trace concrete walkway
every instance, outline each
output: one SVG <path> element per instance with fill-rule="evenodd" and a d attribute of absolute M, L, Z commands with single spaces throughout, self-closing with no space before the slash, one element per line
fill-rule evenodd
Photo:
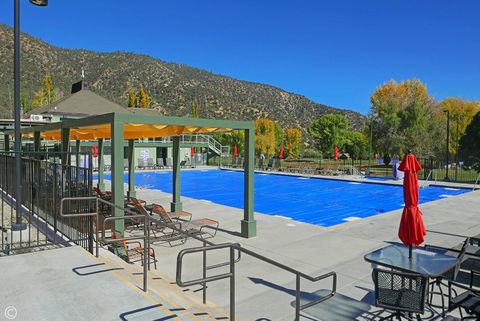
<path fill-rule="evenodd" d="M 247 248 L 313 276 L 319 275 L 329 271 L 336 271 L 338 275 L 338 292 L 371 303 L 373 284 L 371 280 L 371 266 L 363 260 L 363 255 L 384 246 L 389 242 L 399 242 L 397 234 L 401 214 L 399 210 L 327 228 L 261 214 L 256 214 L 258 234 L 257 238 L 247 239 L 239 237 L 240 221 L 242 217 L 242 210 L 183 197 L 184 210 L 192 212 L 195 218 L 208 217 L 220 221 L 221 230 L 213 240 L 215 243 L 238 242 Z M 295 279 L 294 275 L 250 257 L 245 257 L 236 265 L 237 277 L 236 300 L 238 313 L 245 320 L 293 320 L 293 310 L 290 302 L 294 299 Z M 468 236 L 480 234 L 480 190 L 428 203 L 421 206 L 427 230 Z M 157 243 L 153 245 L 159 258 L 159 269 L 171 277 L 175 277 L 176 256 L 181 248 L 201 246 L 200 242 L 190 239 L 185 246 L 171 248 L 167 244 Z M 227 280 L 209 284 L 208 297 L 228 309 L 229 284 Z M 171 196 L 156 190 L 138 189 L 137 196 L 149 203 L 156 202 L 168 208 Z M 426 238 L 426 243 L 448 246 L 453 246 L 461 242 L 462 238 L 429 232 Z M 195 275 L 199 276 L 201 272 L 201 257 L 199 256 L 186 265 L 186 277 Z M 330 282 L 314 284 L 304 281 L 301 289 L 306 294 L 330 286 Z M 227 252 L 209 255 L 209 264 L 219 263 L 227 260 Z M 216 274 L 225 270 L 213 270 L 208 275 Z"/>

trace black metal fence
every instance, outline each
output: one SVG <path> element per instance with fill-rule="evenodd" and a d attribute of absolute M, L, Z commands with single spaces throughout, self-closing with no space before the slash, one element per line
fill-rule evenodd
<path fill-rule="evenodd" d="M 1 238 L 0 245 L 0 255 L 23 253 L 31 250 L 73 242 L 93 252 L 93 222 L 90 217 L 62 218 L 59 211 L 61 199 L 65 197 L 75 197 L 90 196 L 92 192 L 92 157 L 88 154 L 80 154 L 81 166 L 70 166 L 70 154 L 39 152 L 22 152 L 22 196 L 22 209 L 17 216 L 15 205 L 15 152 L 0 152 L 0 192 L 1 196 L 0 223 Z M 92 204 L 88 202 L 74 204 L 76 208 L 71 210 L 77 212 L 86 212 L 90 211 Z M 17 232 L 11 229 L 12 224 L 21 222 L 26 227 Z M 62 164 L 63 156 L 66 163 Z"/>

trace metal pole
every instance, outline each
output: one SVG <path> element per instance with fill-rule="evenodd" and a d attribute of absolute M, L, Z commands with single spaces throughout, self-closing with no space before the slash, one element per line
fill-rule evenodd
<path fill-rule="evenodd" d="M 301 296 L 300 289 L 300 276 L 298 273 L 296 276 L 296 292 L 295 311 L 295 321 L 299 321 L 300 319 L 300 300 Z"/>
<path fill-rule="evenodd" d="M 206 248 L 203 252 L 203 277 L 204 279 L 207 277 L 206 272 L 206 263 L 207 257 Z M 203 291 L 203 304 L 206 304 L 206 300 L 207 294 L 206 295 L 207 286 L 205 281 L 202 285 Z M 207 244 L 204 240 L 203 245 L 204 249 L 207 245 Z"/>
<path fill-rule="evenodd" d="M 26 229 L 26 224 L 22 224 L 21 208 L 22 204 L 21 195 L 22 190 L 21 167 L 21 135 L 20 131 L 21 121 L 20 90 L 20 0 L 14 0 L 14 122 L 15 140 L 14 144 L 15 158 L 15 179 L 16 219 L 15 224 L 12 224 L 12 230 L 21 230 Z"/>
<path fill-rule="evenodd" d="M 234 247 L 230 245 L 230 274 L 231 272 L 230 281 L 230 319 L 231 321 L 235 321 L 235 262 Z"/>
<path fill-rule="evenodd" d="M 373 119 L 371 119 L 370 122 L 370 136 L 369 145 L 368 162 L 368 170 L 366 174 L 367 176 L 370 175 L 371 161 L 372 142 L 373 133 Z"/>
<path fill-rule="evenodd" d="M 445 181 L 449 181 L 448 171 L 449 169 L 449 138 L 450 116 L 450 112 L 448 109 L 447 111 L 443 111 L 447 113 L 447 125 L 446 144 L 446 166 Z"/>
<path fill-rule="evenodd" d="M 455 181 L 457 181 L 458 168 L 459 164 L 459 159 L 458 155 L 459 147 L 459 120 L 460 116 L 461 115 L 457 114 L 457 118 L 456 135 L 456 142 L 457 140 L 456 149 L 456 155 L 455 177 Z"/>

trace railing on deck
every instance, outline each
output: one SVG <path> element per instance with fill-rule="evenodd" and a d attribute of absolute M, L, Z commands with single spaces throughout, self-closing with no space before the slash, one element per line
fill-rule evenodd
<path fill-rule="evenodd" d="M 0 243 L 0 255 L 26 252 L 34 248 L 60 244 L 69 240 L 91 251 L 92 241 L 91 219 L 83 217 L 74 220 L 64 221 L 59 213 L 61 198 L 68 196 L 78 197 L 91 195 L 92 189 L 92 180 L 91 159 L 87 153 L 84 159 L 90 159 L 86 167 L 80 167 L 61 164 L 62 157 L 68 158 L 70 154 L 39 152 L 22 152 L 21 164 L 22 168 L 22 209 L 18 219 L 16 213 L 15 194 L 15 152 L 0 152 L 0 195 L 1 199 L 0 218 L 1 233 L 2 237 Z M 26 228 L 21 231 L 14 231 L 9 227 L 18 220 L 22 221 Z M 88 204 L 82 206 L 78 205 L 78 211 L 89 211 Z"/>
<path fill-rule="evenodd" d="M 150 227 L 152 224 L 171 229 L 187 237 L 203 243 L 203 246 L 181 250 L 177 256 L 176 277 L 176 282 L 178 286 L 182 287 L 194 285 L 202 285 L 203 297 L 203 303 L 206 304 L 207 298 L 207 283 L 228 278 L 230 279 L 230 316 L 229 320 L 235 321 L 235 308 L 236 304 L 235 299 L 235 265 L 241 261 L 242 254 L 245 254 L 295 275 L 296 284 L 295 313 L 295 320 L 300 321 L 300 311 L 324 301 L 330 298 L 336 294 L 337 276 L 335 272 L 331 272 L 316 276 L 312 276 L 243 247 L 237 243 L 230 243 L 216 244 L 201 237 L 190 233 L 156 219 L 154 217 L 141 215 L 131 209 L 118 206 L 112 203 L 96 197 L 88 197 L 84 198 L 67 198 L 63 199 L 61 209 L 69 207 L 64 203 L 69 202 L 70 208 L 76 208 L 70 203 L 78 201 L 95 203 L 96 212 L 79 214 L 84 216 L 95 217 L 98 223 L 99 214 L 98 207 L 100 203 L 123 210 L 126 216 L 108 217 L 105 219 L 101 228 L 101 235 L 96 237 L 97 245 L 97 256 L 98 254 L 98 243 L 113 244 L 118 246 L 124 242 L 134 240 L 143 240 L 143 290 L 147 292 L 147 276 L 150 265 L 150 257 L 148 254 L 150 250 Z M 332 278 L 332 284 L 329 294 L 316 300 L 301 305 L 301 280 L 304 279 L 313 282 L 323 280 Z M 108 223 L 114 221 L 125 221 L 132 220 L 143 225 L 143 235 L 127 237 L 106 238 L 105 234 Z M 183 265 L 183 259 L 187 254 L 202 253 L 202 277 L 198 279 L 186 281 L 182 279 Z M 207 252 L 221 249 L 229 249 L 229 256 L 226 262 L 211 265 L 207 265 Z M 222 267 L 229 266 L 229 272 L 207 277 L 207 271 Z M 72 217 L 77 216 L 77 213 L 65 213 L 62 211 L 62 215 L 67 216 L 72 215 Z"/>

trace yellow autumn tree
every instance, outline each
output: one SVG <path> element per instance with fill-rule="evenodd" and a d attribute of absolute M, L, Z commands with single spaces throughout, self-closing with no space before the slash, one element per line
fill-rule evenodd
<path fill-rule="evenodd" d="M 275 153 L 276 142 L 275 131 L 275 122 L 269 119 L 265 118 L 261 118 L 255 121 L 255 150 L 256 154 L 264 153 L 266 157 L 273 156 Z"/>
<path fill-rule="evenodd" d="M 467 127 L 471 122 L 473 118 L 480 110 L 480 103 L 476 101 L 467 101 L 457 97 L 449 97 L 440 102 L 436 107 L 436 118 L 438 122 L 445 125 L 446 121 L 446 115 L 443 111 L 449 111 L 450 119 L 450 141 L 449 148 L 451 154 L 455 154 L 460 139 L 464 134 Z M 456 132 L 458 127 L 458 133 Z"/>
<path fill-rule="evenodd" d="M 43 80 L 43 85 L 42 89 L 36 90 L 34 93 L 34 97 L 32 101 L 31 106 L 32 109 L 43 106 L 44 105 L 50 104 L 56 101 L 56 92 L 54 87 L 52 78 L 50 75 L 46 75 Z"/>
<path fill-rule="evenodd" d="M 138 107 L 143 108 L 150 108 L 151 106 L 151 98 L 146 92 L 143 87 L 140 88 L 138 102 Z"/>
<path fill-rule="evenodd" d="M 130 89 L 128 93 L 128 107 L 133 107 L 131 108 L 138 107 L 138 101 L 137 96 L 134 89 Z"/>
<path fill-rule="evenodd" d="M 299 157 L 302 140 L 302 133 L 300 129 L 296 128 L 285 128 L 284 133 L 285 153 L 288 158 L 294 158 Z"/>

